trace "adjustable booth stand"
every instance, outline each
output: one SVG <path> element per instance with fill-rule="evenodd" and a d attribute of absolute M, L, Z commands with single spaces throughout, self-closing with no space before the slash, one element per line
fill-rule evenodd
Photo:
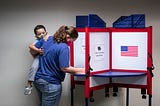
<path fill-rule="evenodd" d="M 133 29 L 131 28 L 91 28 L 85 27 L 87 28 L 77 28 L 79 35 L 78 39 L 70 46 L 71 60 L 71 65 L 75 67 L 85 67 L 85 74 L 71 75 L 71 106 L 74 106 L 74 90 L 76 84 L 80 84 L 84 85 L 85 89 L 85 106 L 88 106 L 88 98 L 90 101 L 94 101 L 93 97 L 93 90 L 106 89 L 106 96 L 108 96 L 107 92 L 109 92 L 107 88 L 112 87 L 116 88 L 121 87 L 127 88 L 126 106 L 129 106 L 129 88 L 134 88 L 141 89 L 142 93 L 142 98 L 146 98 L 145 97 L 146 90 L 149 97 L 149 106 L 151 106 L 152 90 L 152 62 L 151 55 L 152 57 L 152 27 L 140 28 Z"/>

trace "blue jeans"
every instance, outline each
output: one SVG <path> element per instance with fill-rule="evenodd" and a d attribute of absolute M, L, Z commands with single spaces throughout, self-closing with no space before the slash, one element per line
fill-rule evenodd
<path fill-rule="evenodd" d="M 60 100 L 62 89 L 62 85 L 60 84 L 56 85 L 58 84 L 53 84 L 49 83 L 46 81 L 42 79 L 37 79 L 34 81 L 34 85 L 36 89 L 37 89 L 41 104 L 40 106 L 58 106 Z"/>

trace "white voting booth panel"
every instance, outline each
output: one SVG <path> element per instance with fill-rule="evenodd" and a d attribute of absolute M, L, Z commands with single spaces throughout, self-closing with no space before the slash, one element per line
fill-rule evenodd
<path fill-rule="evenodd" d="M 120 77 L 112 78 L 112 83 L 126 84 L 131 85 L 131 84 L 136 85 L 147 85 L 147 76 L 138 76 L 134 77 L 126 77 L 118 78 Z"/>
<path fill-rule="evenodd" d="M 92 32 L 88 35 L 90 35 L 90 42 L 89 40 L 90 44 L 90 66 L 93 70 L 91 72 L 101 71 L 105 70 L 109 70 L 109 32 Z"/>
<path fill-rule="evenodd" d="M 84 68 L 85 66 L 85 32 L 78 32 L 79 37 L 77 39 L 74 43 L 74 67 L 79 67 Z"/>
<path fill-rule="evenodd" d="M 147 32 L 113 32 L 112 35 L 112 69 L 118 69 L 135 70 L 147 70 L 147 40 L 148 35 Z"/>

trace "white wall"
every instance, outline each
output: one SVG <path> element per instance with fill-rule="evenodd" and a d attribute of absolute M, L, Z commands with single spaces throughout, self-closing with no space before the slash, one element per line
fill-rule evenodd
<path fill-rule="evenodd" d="M 146 26 L 153 26 L 153 54 L 154 62 L 156 69 L 154 70 L 153 87 L 153 106 L 159 106 L 160 102 L 160 92 L 159 88 L 160 84 L 159 82 L 160 78 L 159 69 L 160 71 L 160 65 L 159 61 L 160 57 L 160 51 L 159 47 L 160 43 L 160 29 L 160 13 L 159 0 L 97 0 L 1 0 L 0 5 L 0 68 L 0 106 L 38 106 L 38 98 L 35 89 L 33 89 L 33 93 L 29 96 L 24 96 L 23 92 L 27 79 L 28 70 L 32 61 L 32 57 L 30 55 L 28 51 L 28 44 L 34 41 L 34 37 L 33 28 L 38 24 L 44 24 L 48 30 L 49 34 L 53 34 L 57 28 L 61 25 L 75 25 L 76 15 L 86 15 L 92 13 L 94 13 L 98 15 L 107 23 L 107 27 L 112 27 L 112 23 L 121 16 L 139 13 L 144 13 L 146 16 Z M 89 103 L 93 106 L 125 106 L 125 89 L 120 89 L 119 96 L 115 98 L 111 97 L 106 99 L 104 96 L 104 90 L 95 91 L 94 96 L 96 101 L 93 103 Z M 130 96 L 130 106 L 146 106 L 149 100 L 142 100 L 141 97 L 140 90 L 135 89 L 131 89 Z M 69 75 L 67 75 L 65 80 L 63 84 L 63 93 L 61 101 L 60 106 L 70 106 L 70 84 Z M 75 99 L 75 106 L 84 106 L 84 90 L 83 86 L 77 86 L 75 91 L 75 95 L 77 95 Z"/>

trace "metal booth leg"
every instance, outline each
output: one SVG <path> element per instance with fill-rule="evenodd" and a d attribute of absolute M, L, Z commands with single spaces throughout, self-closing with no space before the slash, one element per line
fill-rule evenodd
<path fill-rule="evenodd" d="M 71 106 L 74 106 L 74 91 L 75 90 L 71 89 Z"/>
<path fill-rule="evenodd" d="M 88 98 L 85 98 L 85 106 L 88 106 Z"/>
<path fill-rule="evenodd" d="M 152 106 L 152 95 L 149 95 L 149 106 Z"/>
<path fill-rule="evenodd" d="M 126 88 L 126 106 L 129 106 L 129 88 Z"/>

